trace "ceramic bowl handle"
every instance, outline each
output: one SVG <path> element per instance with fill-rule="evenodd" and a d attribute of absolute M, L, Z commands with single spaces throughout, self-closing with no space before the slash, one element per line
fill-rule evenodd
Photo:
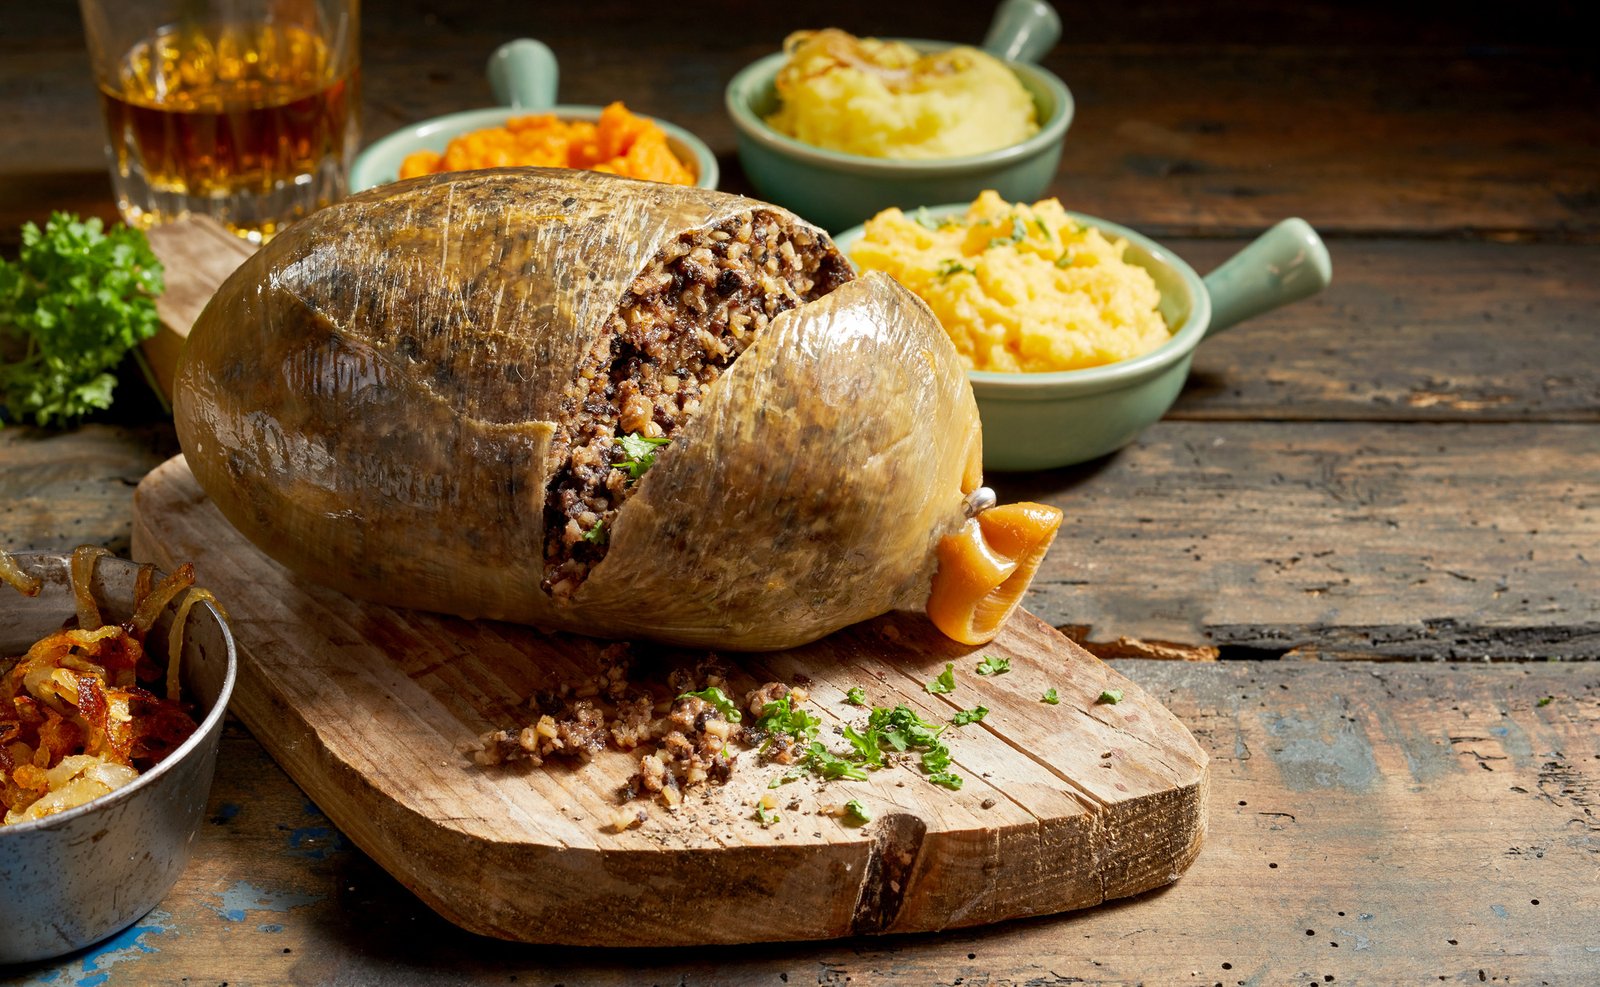
<path fill-rule="evenodd" d="M 1046 0 L 1001 0 L 981 47 L 986 51 L 1006 60 L 1031 63 L 1035 63 L 1055 45 L 1061 34 L 1061 22 L 1055 9 Z"/>
<path fill-rule="evenodd" d="M 485 71 L 497 104 L 523 110 L 543 110 L 555 105 L 559 79 L 558 63 L 551 49 L 539 41 L 523 38 L 502 44 L 491 56 Z"/>
<path fill-rule="evenodd" d="M 1250 318 L 1317 293 L 1327 286 L 1331 279 L 1331 261 L 1326 247 L 1314 229 L 1302 219 L 1290 218 L 1280 222 L 1206 276 L 1204 281 L 1213 307 L 1207 336 Z"/>

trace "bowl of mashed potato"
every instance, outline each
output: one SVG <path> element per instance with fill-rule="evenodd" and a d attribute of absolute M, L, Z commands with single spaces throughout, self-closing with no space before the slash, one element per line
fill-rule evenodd
<path fill-rule="evenodd" d="M 985 468 L 997 470 L 1036 470 L 1087 461 L 1119 449 L 1167 412 L 1186 381 L 1194 349 L 1206 336 L 1319 291 L 1331 281 L 1331 258 L 1317 233 L 1301 219 L 1283 220 L 1204 278 L 1169 249 L 1116 223 L 1065 210 L 1055 198 L 1026 205 L 986 190 L 970 203 L 904 210 L 892 207 L 834 239 L 858 269 L 887 272 L 919 296 L 942 322 L 968 372 L 982 420 Z"/>
<path fill-rule="evenodd" d="M 1060 37 L 1060 19 L 1045 0 L 1004 0 L 981 48 L 928 40 L 859 38 L 834 28 L 792 33 L 779 53 L 760 59 L 737 74 L 726 88 L 725 103 L 736 130 L 740 163 L 759 194 L 832 231 L 848 227 L 887 207 L 968 200 L 985 188 L 1013 200 L 1037 198 L 1054 177 L 1075 106 L 1069 89 L 1053 74 L 1035 63 Z"/>

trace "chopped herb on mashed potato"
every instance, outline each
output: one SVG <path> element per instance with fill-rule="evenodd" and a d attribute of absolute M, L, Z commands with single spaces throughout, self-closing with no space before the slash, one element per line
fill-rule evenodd
<path fill-rule="evenodd" d="M 1144 354 L 1166 342 L 1171 335 L 1158 309 L 1160 294 L 1148 271 L 1123 259 L 1126 243 L 1074 222 L 1055 198 L 1030 205 L 1007 203 L 992 191 L 984 191 L 963 216 L 936 221 L 921 211 L 908 215 L 893 207 L 867 221 L 863 236 L 850 252 L 858 268 L 887 272 L 927 302 L 949 334 L 968 369 L 1008 372 L 1043 372 L 1099 366 Z"/>

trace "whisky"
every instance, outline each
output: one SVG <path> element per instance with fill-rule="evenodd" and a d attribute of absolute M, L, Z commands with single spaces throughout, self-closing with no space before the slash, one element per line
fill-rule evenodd
<path fill-rule="evenodd" d="M 113 182 L 124 217 L 131 225 L 148 226 L 194 211 L 212 215 L 241 235 L 261 243 L 289 221 L 342 197 L 357 139 L 358 73 L 353 59 L 338 58 L 323 39 L 299 27 L 260 23 L 222 26 L 170 25 L 134 45 L 122 59 L 113 82 L 100 87 L 108 129 Z"/>

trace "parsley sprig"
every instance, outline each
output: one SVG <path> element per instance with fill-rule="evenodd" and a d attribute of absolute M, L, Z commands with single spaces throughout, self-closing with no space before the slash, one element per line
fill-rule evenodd
<path fill-rule="evenodd" d="M 620 438 L 619 443 L 626 457 L 615 463 L 616 467 L 627 472 L 630 482 L 637 481 L 655 462 L 661 447 L 669 443 L 670 439 L 664 437 L 658 438 L 645 437 L 636 433 L 629 433 Z"/>
<path fill-rule="evenodd" d="M 947 663 L 943 672 L 933 681 L 925 685 L 926 691 L 931 694 L 948 694 L 955 689 L 953 663 Z"/>
<path fill-rule="evenodd" d="M 717 709 L 728 722 L 741 722 L 742 714 L 735 703 L 726 694 L 722 689 L 716 686 L 709 686 L 699 691 L 687 692 L 680 695 L 678 699 L 698 698 Z"/>
<path fill-rule="evenodd" d="M 984 656 L 977 667 L 977 674 L 986 676 L 1003 674 L 1011 671 L 1010 659 L 1005 657 Z"/>
<path fill-rule="evenodd" d="M 0 404 L 13 421 L 31 420 L 41 426 L 63 424 L 111 405 L 116 378 L 113 372 L 128 352 L 156 333 L 159 323 L 154 300 L 164 289 L 163 269 L 142 232 L 119 225 L 106 233 L 99 218 L 81 220 L 70 214 L 54 213 L 42 231 L 31 222 L 21 229 L 22 246 L 16 263 L 0 260 Z"/>
<path fill-rule="evenodd" d="M 970 710 L 960 710 L 953 715 L 951 723 L 958 727 L 981 721 L 985 718 L 989 711 L 987 707 L 980 705 Z"/>

